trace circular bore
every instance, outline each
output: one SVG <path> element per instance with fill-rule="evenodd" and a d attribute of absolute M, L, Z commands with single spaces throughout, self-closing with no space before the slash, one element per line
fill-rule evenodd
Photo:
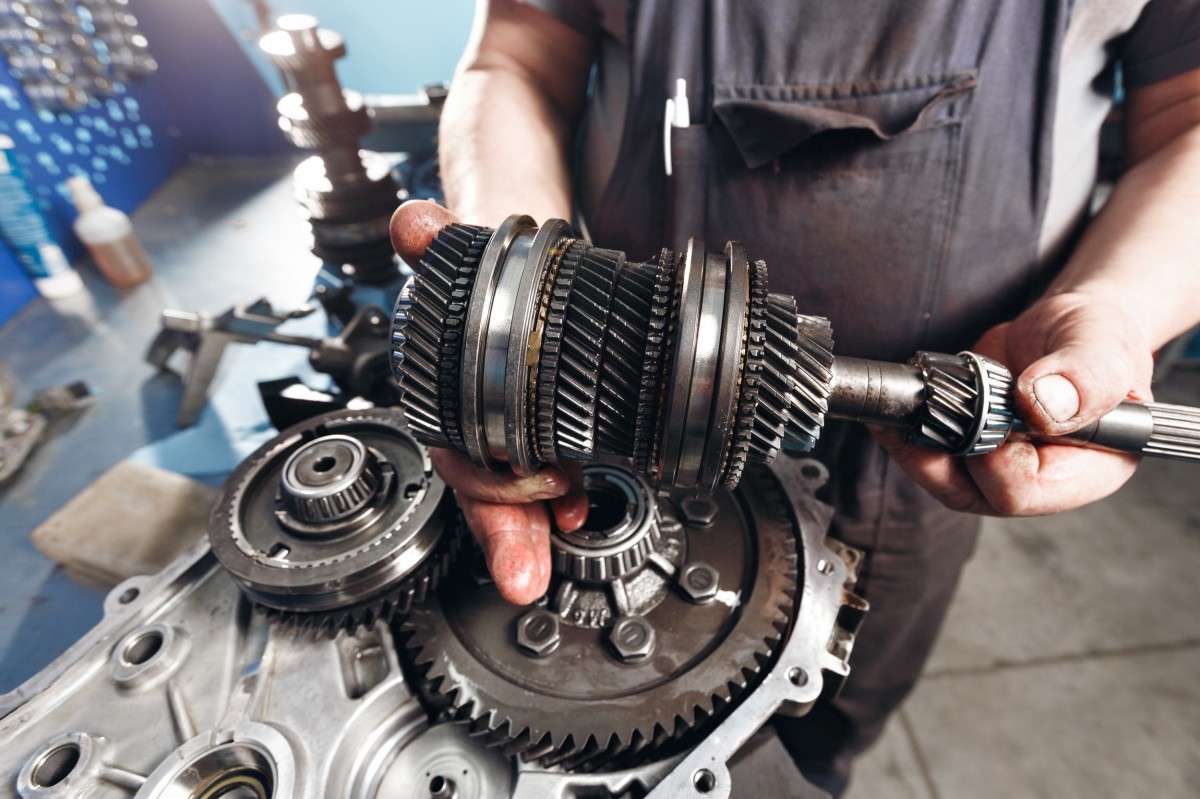
<path fill-rule="evenodd" d="M 530 435 L 530 366 L 538 364 L 540 357 L 540 346 L 534 346 L 532 339 L 538 310 L 545 287 L 545 277 L 552 249 L 571 233 L 565 221 L 552 219 L 539 229 L 532 240 L 522 262 L 517 258 L 505 266 L 497 293 L 498 297 L 512 288 L 514 295 L 509 317 L 504 376 L 503 431 L 508 464 L 519 475 L 530 475 L 537 471 L 538 465 Z"/>
<path fill-rule="evenodd" d="M 743 344 L 749 299 L 749 268 L 744 248 L 738 242 L 727 242 L 724 253 L 725 257 L 724 304 L 718 338 L 720 347 L 717 359 L 715 390 L 699 472 L 698 489 L 710 493 L 716 489 L 722 478 L 726 461 L 726 454 L 731 444 L 732 430 L 736 415 L 743 358 Z"/>
<path fill-rule="evenodd" d="M 265 749 L 248 742 L 232 742 L 213 747 L 196 754 L 164 784 L 160 786 L 156 795 L 164 797 L 184 796 L 190 799 L 225 799 L 232 796 L 241 799 L 270 799 L 277 795 L 278 782 L 275 761 Z"/>
<path fill-rule="evenodd" d="M 692 391 L 691 377 L 701 319 L 701 307 L 705 266 L 704 241 L 693 237 L 689 240 L 684 263 L 678 271 L 680 283 L 680 297 L 675 349 L 672 356 L 670 387 L 671 391 L 663 422 L 663 438 L 657 470 L 657 483 L 660 488 L 673 486 L 690 487 L 677 481 L 689 398 Z"/>
<path fill-rule="evenodd" d="M 16 778 L 16 791 L 24 799 L 57 799 L 82 795 L 94 786 L 96 779 L 103 768 L 109 742 L 105 737 L 83 732 L 67 732 L 44 742 L 23 765 Z"/>
<path fill-rule="evenodd" d="M 378 461 L 361 441 L 348 435 L 328 435 L 314 440 L 297 449 L 284 464 L 281 480 L 281 489 L 285 505 L 291 515 L 309 524 L 327 524 L 349 518 L 359 513 L 376 497 L 381 485 Z M 324 532 L 337 532 L 335 528 Z"/>
<path fill-rule="evenodd" d="M 652 494 L 648 485 L 627 470 L 600 464 L 588 464 L 583 467 L 585 489 L 588 496 L 589 506 L 587 519 L 580 529 L 569 532 L 555 530 L 551 536 L 552 563 L 555 573 L 568 579 L 593 582 L 611 581 L 638 568 L 655 550 L 659 535 L 658 521 L 653 503 L 648 501 Z"/>
<path fill-rule="evenodd" d="M 530 216 L 514 215 L 509 217 L 497 228 L 484 252 L 476 275 L 472 298 L 467 311 L 462 358 L 462 397 L 463 437 L 467 453 L 476 465 L 494 471 L 503 470 L 504 464 L 490 451 L 488 435 L 485 431 L 485 401 L 499 402 L 501 415 L 503 411 L 503 360 L 498 378 L 499 385 L 498 397 L 485 396 L 485 387 L 493 383 L 484 372 L 488 363 L 494 301 L 501 272 L 510 249 L 518 236 L 536 229 L 536 224 Z M 505 320 L 498 316 L 496 326 L 502 328 Z M 503 428 L 501 424 L 499 441 L 503 442 Z"/>
<path fill-rule="evenodd" d="M 721 325 L 724 321 L 727 272 L 724 254 L 706 253 L 704 257 L 704 270 L 700 288 L 700 310 L 696 324 L 696 342 L 695 353 L 690 362 L 691 378 L 682 421 L 683 431 L 679 447 L 679 464 L 672 485 L 682 488 L 698 487 L 706 453 L 714 404 L 720 388 L 718 377 L 718 363 L 721 351 Z"/>
<path fill-rule="evenodd" d="M 395 590 L 426 561 L 446 534 L 450 510 L 444 484 L 434 472 L 426 451 L 406 432 L 403 414 L 390 408 L 365 411 L 342 411 L 319 416 L 284 431 L 243 461 L 223 486 L 210 517 L 210 541 L 214 554 L 247 595 L 258 603 L 280 611 L 307 613 L 337 610 L 361 603 Z M 297 452 L 326 436 L 348 436 L 378 454 L 384 482 L 371 504 L 339 525 L 330 536 L 299 535 L 279 518 L 283 469 Z"/>

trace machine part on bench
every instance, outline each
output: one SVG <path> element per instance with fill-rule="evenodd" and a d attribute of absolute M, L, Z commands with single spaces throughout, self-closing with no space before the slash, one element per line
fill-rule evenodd
<path fill-rule="evenodd" d="M 447 572 L 460 544 L 461 526 L 444 485 L 433 471 L 427 454 L 409 435 L 397 410 L 339 411 L 290 428 L 262 446 L 233 472 L 218 496 L 210 521 L 210 542 L 216 556 L 251 600 L 277 614 L 285 624 L 327 635 L 405 613 L 431 591 Z"/>
<path fill-rule="evenodd" d="M 402 625 L 432 707 L 441 707 L 446 717 L 469 722 L 471 731 L 505 752 L 542 765 L 585 771 L 631 765 L 675 754 L 704 737 L 769 670 L 795 610 L 797 553 L 793 515 L 778 481 L 763 466 L 750 467 L 741 489 L 713 497 L 720 506 L 714 526 L 699 529 L 681 523 L 675 507 L 684 494 L 658 500 L 649 486 L 625 468 L 591 463 L 583 468 L 591 509 L 586 525 L 575 533 L 552 532 L 554 578 L 542 606 L 531 613 L 498 600 L 494 587 L 477 583 L 466 570 L 459 570 L 435 599 L 416 609 Z M 531 653 L 528 626 L 542 642 L 553 627 L 554 647 Z M 711 584 L 689 589 L 680 578 L 686 575 L 711 577 Z M 538 658 L 537 668 L 527 666 L 531 654 Z"/>
<path fill-rule="evenodd" d="M 399 277 L 397 258 L 391 248 L 388 230 L 389 219 L 397 204 L 400 188 L 389 160 L 381 155 L 360 149 L 359 139 L 371 130 L 371 114 L 361 94 L 341 88 L 333 64 L 346 54 L 345 43 L 337 33 L 319 28 L 315 18 L 301 14 L 281 16 L 276 29 L 261 38 L 260 47 L 280 70 L 291 91 L 278 102 L 281 128 L 296 147 L 317 152 L 297 167 L 294 174 L 295 195 L 311 225 L 314 239 L 313 253 L 346 277 L 365 284 L 387 286 Z"/>
<path fill-rule="evenodd" d="M 427 252 L 425 264 L 402 292 L 393 321 L 393 362 L 400 384 L 412 388 L 401 398 L 415 433 L 427 444 L 465 451 L 478 467 L 527 475 L 563 460 L 591 462 L 612 456 L 625 459 L 661 493 L 681 488 L 699 494 L 735 488 L 749 463 L 771 463 L 781 452 L 802 453 L 813 449 L 828 417 L 902 428 L 912 442 L 963 457 L 991 453 L 1024 427 L 1015 416 L 1014 379 L 1003 365 L 975 353 L 918 353 L 908 365 L 833 356 L 833 332 L 828 319 L 800 314 L 795 297 L 769 291 L 766 264 L 749 261 L 741 245 L 728 241 L 721 252 L 707 252 L 703 241 L 691 239 L 683 253 L 664 252 L 641 264 L 576 238 L 564 221 L 551 219 L 539 228 L 529 216 L 511 216 L 493 232 L 458 224 L 446 227 Z M 1200 409 L 1127 402 L 1094 425 L 1056 439 L 1144 455 L 1200 461 Z M 455 275 L 453 313 L 446 313 L 446 275 Z"/>
<path fill-rule="evenodd" d="M 173 310 L 163 310 L 160 330 L 147 352 L 146 360 L 160 370 L 167 370 L 175 353 L 182 350 L 190 353 L 190 359 L 182 375 L 183 393 L 176 419 L 177 427 L 188 427 L 195 423 L 207 402 L 208 394 L 227 346 L 232 343 L 252 344 L 265 341 L 303 347 L 309 350 L 309 363 L 315 370 L 330 375 L 339 389 L 351 398 L 360 397 L 375 405 L 395 405 L 401 394 L 390 374 L 388 363 L 390 356 L 388 320 L 382 309 L 369 305 L 358 310 L 336 337 L 317 338 L 279 333 L 278 328 L 285 322 L 312 314 L 316 308 L 307 305 L 289 312 L 276 312 L 265 298 L 249 304 L 235 306 L 217 315 Z"/>
<path fill-rule="evenodd" d="M 589 465 L 593 520 L 583 532 L 560 537 L 554 592 L 531 610 L 509 607 L 466 558 L 407 622 L 412 638 L 401 645 L 387 622 L 376 617 L 331 636 L 297 635 L 276 617 L 252 612 L 255 595 L 280 594 L 273 565 L 257 563 L 255 591 L 247 592 L 245 552 L 229 557 L 232 518 L 253 542 L 265 528 L 310 551 L 310 570 L 366 571 L 372 548 L 357 547 L 363 532 L 397 510 L 409 519 L 374 548 L 386 549 L 396 537 L 428 563 L 458 530 L 456 515 L 428 470 L 427 453 L 400 431 L 399 412 L 334 413 L 282 435 L 248 459 L 230 481 L 212 519 L 213 534 L 155 576 L 130 578 L 110 592 L 101 624 L 34 678 L 0 700 L 0 775 L 22 799 L 251 796 L 276 799 L 373 799 L 380 797 L 483 799 L 630 799 L 729 795 L 728 761 L 771 713 L 794 705 L 803 709 L 821 693 L 825 669 L 844 676 L 853 634 L 837 626 L 850 609 L 864 606 L 847 591 L 857 557 L 824 538 L 831 511 L 812 496 L 826 475 L 814 462 L 791 498 L 763 466 L 750 467 L 738 494 L 714 494 L 712 510 L 656 496 L 646 482 L 622 466 Z M 493 662 L 485 650 L 455 656 L 469 670 L 429 683 L 405 653 L 458 645 L 465 635 L 497 638 L 490 688 L 471 677 Z M 551 730 L 579 735 L 548 753 L 501 723 L 500 708 L 545 715 Z M 534 712 L 523 693 L 498 694 L 505 680 L 544 686 L 560 677 L 568 680 Z M 450 683 L 467 680 L 475 709 L 485 688 L 498 695 L 492 712 L 466 710 Z M 388 488 L 412 478 L 425 483 L 406 504 Z M 636 686 L 645 703 L 608 698 L 623 685 Z M 601 752 L 583 736 L 612 728 Z M 572 716 L 545 713 L 551 706 L 587 708 Z M 513 623 L 489 632 L 479 625 L 503 616 Z M 437 642 L 421 631 L 447 629 Z"/>

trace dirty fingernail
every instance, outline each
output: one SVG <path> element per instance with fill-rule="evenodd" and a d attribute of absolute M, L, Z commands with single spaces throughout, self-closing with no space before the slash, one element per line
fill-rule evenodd
<path fill-rule="evenodd" d="M 1057 374 L 1052 374 L 1037 379 L 1033 385 L 1034 399 L 1047 415 L 1056 422 L 1065 422 L 1071 420 L 1079 413 L 1080 399 L 1077 389 L 1065 376 Z"/>

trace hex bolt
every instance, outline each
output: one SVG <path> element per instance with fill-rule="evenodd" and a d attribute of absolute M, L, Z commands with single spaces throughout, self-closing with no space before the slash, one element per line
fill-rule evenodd
<path fill-rule="evenodd" d="M 523 653 L 533 657 L 544 657 L 554 651 L 559 645 L 561 638 L 558 616 L 546 610 L 540 608 L 529 611 L 517 621 L 517 642 Z"/>
<path fill-rule="evenodd" d="M 686 564 L 680 576 L 679 587 L 688 600 L 696 604 L 706 604 L 710 602 L 716 597 L 719 587 L 719 572 L 709 564 L 699 561 Z"/>
<path fill-rule="evenodd" d="M 719 510 L 717 504 L 713 499 L 706 497 L 690 497 L 683 500 L 680 505 L 680 511 L 686 523 L 692 527 L 705 528 L 712 526 Z"/>
<path fill-rule="evenodd" d="M 615 622 L 610 632 L 609 641 L 619 658 L 625 663 L 634 663 L 642 661 L 649 657 L 655 647 L 655 631 L 645 618 L 638 616 L 623 616 Z"/>

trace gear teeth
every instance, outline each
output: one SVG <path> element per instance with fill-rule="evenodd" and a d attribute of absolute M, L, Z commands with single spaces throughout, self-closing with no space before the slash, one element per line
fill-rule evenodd
<path fill-rule="evenodd" d="M 1012 375 L 1004 366 L 981 356 L 965 353 L 955 356 L 920 351 L 909 363 L 922 371 L 926 385 L 926 397 L 916 425 L 910 433 L 910 439 L 924 446 L 940 448 L 955 455 L 974 455 L 994 450 L 1004 443 L 1012 426 L 1013 410 L 1011 401 Z"/>
<path fill-rule="evenodd" d="M 465 523 L 458 513 L 438 546 L 417 569 L 395 588 L 376 598 L 336 610 L 311 613 L 279 610 L 262 606 L 257 606 L 283 628 L 299 635 L 309 635 L 314 638 L 335 637 L 339 632 L 356 630 L 359 626 L 370 626 L 379 621 L 387 623 L 407 615 L 430 596 L 454 566 L 463 544 Z"/>
<path fill-rule="evenodd" d="M 784 450 L 807 452 L 814 447 L 824 425 L 832 379 L 833 355 L 832 329 L 828 320 L 822 317 L 799 315 L 797 325 L 797 367 L 793 374 L 793 398 L 791 420 L 785 433 Z"/>
<path fill-rule="evenodd" d="M 759 398 L 759 391 L 765 360 L 768 287 L 766 263 L 760 260 L 750 265 L 750 289 L 737 410 L 730 448 L 722 478 L 725 487 L 730 490 L 736 488 L 749 458 L 752 445 Z"/>
<path fill-rule="evenodd" d="M 480 258 L 492 234 L 491 229 L 452 223 L 440 231 L 422 257 L 419 271 L 405 286 L 398 299 L 393 319 L 392 350 L 393 371 L 400 386 L 400 402 L 414 436 L 428 445 L 463 448 L 460 401 L 460 365 L 462 354 L 464 320 Z"/>
<path fill-rule="evenodd" d="M 558 266 L 547 307 L 547 316 L 543 327 L 536 393 L 536 443 L 539 460 L 545 463 L 556 463 L 559 459 L 555 435 L 557 411 L 557 389 L 559 378 L 559 361 L 562 351 L 564 323 L 572 295 L 574 279 L 584 253 L 589 246 L 585 241 L 576 241 L 567 248 Z"/>
<path fill-rule="evenodd" d="M 609 324 L 607 330 L 600 378 L 598 416 L 599 451 L 628 457 L 633 454 L 640 386 L 647 343 L 657 268 L 656 264 L 628 263 L 622 258 L 618 268 Z"/>
<path fill-rule="evenodd" d="M 789 500 L 776 481 L 764 479 L 753 484 L 753 501 L 766 518 L 780 520 L 780 562 L 786 565 L 784 581 L 774 587 L 763 631 L 755 637 L 756 644 L 737 656 L 723 682 L 717 682 L 700 696 L 656 718 L 647 710 L 630 716 L 627 722 L 592 729 L 586 713 L 556 715 L 552 722 L 536 701 L 536 694 L 527 695 L 515 705 L 500 708 L 489 687 L 469 678 L 456 660 L 458 649 L 447 649 L 442 622 L 444 611 L 436 607 L 417 608 L 397 630 L 415 681 L 427 707 L 435 710 L 439 719 L 461 722 L 486 745 L 544 768 L 556 766 L 576 772 L 631 768 L 688 747 L 732 711 L 738 699 L 754 688 L 775 662 L 782 640 L 795 614 L 795 597 L 799 594 L 795 532 Z M 746 479 L 767 472 L 762 466 L 751 466 Z M 511 699 L 511 691 L 501 693 Z"/>
<path fill-rule="evenodd" d="M 556 396 L 555 439 L 559 458 L 590 460 L 595 457 L 597 448 L 597 418 L 601 369 L 604 358 L 605 331 L 608 326 L 615 279 L 623 257 L 619 252 L 593 249 L 585 253 L 576 270 L 571 301 L 566 310 L 559 361 Z"/>
<path fill-rule="evenodd" d="M 749 459 L 756 462 L 771 463 L 782 449 L 793 398 L 791 387 L 791 375 L 795 370 L 796 336 L 797 316 L 794 299 L 785 295 L 770 294 L 767 301 L 766 330 L 762 371 L 759 386 L 759 398 L 751 440 Z"/>
<path fill-rule="evenodd" d="M 647 324 L 647 332 L 634 426 L 633 445 L 634 469 L 640 474 L 652 477 L 655 467 L 654 449 L 661 434 L 661 404 L 665 392 L 664 377 L 670 339 L 668 335 L 673 302 L 676 295 L 676 258 L 672 251 L 663 248 L 656 260 L 648 262 L 645 266 L 654 265 L 654 281 Z"/>

